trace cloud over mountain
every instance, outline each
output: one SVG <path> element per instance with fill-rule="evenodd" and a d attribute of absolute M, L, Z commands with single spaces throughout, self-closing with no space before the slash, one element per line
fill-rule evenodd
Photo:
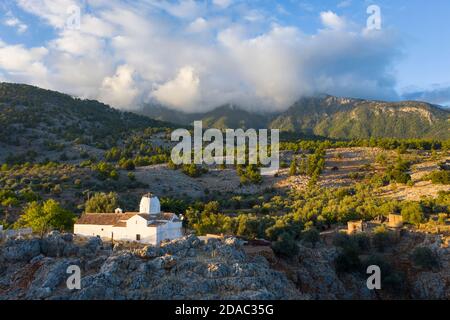
<path fill-rule="evenodd" d="M 437 86 L 427 90 L 411 90 L 404 93 L 403 96 L 406 99 L 410 100 L 414 100 L 429 101 L 436 104 L 445 105 L 450 107 L 450 86 Z"/>
<path fill-rule="evenodd" d="M 278 23 L 264 12 L 235 1 L 200 2 L 187 0 L 177 1 L 145 1 L 121 2 L 101 0 L 53 0 L 16 0 L 19 8 L 38 17 L 54 30 L 54 37 L 38 48 L 0 42 L 0 74 L 4 80 L 30 83 L 84 97 L 99 99 L 118 108 L 131 109 L 151 100 L 188 112 L 209 110 L 221 104 L 236 103 L 250 110 L 284 110 L 302 96 L 324 92 L 337 95 L 371 98 L 396 99 L 395 79 L 390 70 L 399 53 L 398 39 L 390 33 L 383 31 L 368 31 L 331 11 L 319 13 L 317 18 L 323 25 L 313 33 L 306 33 L 298 27 Z M 81 8 L 80 30 L 68 28 L 66 24 L 74 5 Z M 263 19 L 239 18 L 252 16 Z"/>

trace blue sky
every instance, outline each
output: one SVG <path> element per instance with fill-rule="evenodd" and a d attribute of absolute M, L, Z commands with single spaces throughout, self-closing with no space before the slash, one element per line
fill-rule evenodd
<path fill-rule="evenodd" d="M 224 103 L 236 103 L 251 109 L 264 110 L 285 109 L 301 96 L 321 93 L 384 100 L 417 99 L 450 106 L 450 28 L 448 24 L 450 0 L 406 0 L 384 1 L 331 0 L 307 1 L 299 0 L 267 1 L 214 0 L 202 1 L 185 0 L 169 1 L 138 0 L 128 1 L 84 0 L 4 0 L 0 5 L 0 80 L 28 83 L 82 97 L 98 99 L 119 108 L 132 109 L 146 102 L 156 102 L 187 111 L 207 110 Z M 371 4 L 380 7 L 381 30 L 367 30 L 367 9 Z"/>

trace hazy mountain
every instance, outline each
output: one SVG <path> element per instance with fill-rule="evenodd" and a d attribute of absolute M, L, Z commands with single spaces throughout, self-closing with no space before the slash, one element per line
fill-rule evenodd
<path fill-rule="evenodd" d="M 238 107 L 231 105 L 227 105 L 221 106 L 211 111 L 200 113 L 186 113 L 174 110 L 161 106 L 146 105 L 142 110 L 138 111 L 138 113 L 154 119 L 165 121 L 169 121 L 173 123 L 185 125 L 192 125 L 194 121 L 202 120 L 205 127 L 222 129 L 229 128 L 267 128 L 268 119 L 271 115 L 266 115 L 248 112 Z"/>
<path fill-rule="evenodd" d="M 436 138 L 445 139 L 450 138 L 450 111 L 435 105 L 417 101 L 387 102 L 335 97 L 331 96 L 321 96 L 301 99 L 285 111 L 275 114 L 262 114 L 252 113 L 233 106 L 223 106 L 208 112 L 203 113 L 189 114 L 161 107 L 145 106 L 141 113 L 155 119 L 169 121 L 184 125 L 191 124 L 195 120 L 203 120 L 204 126 L 220 128 L 278 128 L 283 131 L 303 133 L 334 138 L 358 138 L 381 137 L 408 138 Z"/>

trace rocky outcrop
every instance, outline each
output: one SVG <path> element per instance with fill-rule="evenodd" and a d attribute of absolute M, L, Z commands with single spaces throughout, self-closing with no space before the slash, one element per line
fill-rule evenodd
<path fill-rule="evenodd" d="M 320 242 L 313 248 L 299 244 L 299 254 L 286 260 L 277 258 L 267 246 L 261 255 L 255 248 L 245 247 L 239 239 L 231 237 L 222 240 L 210 239 L 206 242 L 201 241 L 195 236 L 191 235 L 172 241 L 164 242 L 158 247 L 126 243 L 104 244 L 99 238 L 79 239 L 70 234 L 53 232 L 40 239 L 11 239 L 0 244 L 0 299 L 73 299 L 84 300 L 107 299 L 285 299 L 389 299 L 394 298 L 409 299 L 450 299 L 450 251 L 435 236 L 413 233 L 404 235 L 399 242 L 383 254 L 383 259 L 404 275 L 404 291 L 397 293 L 383 290 L 376 292 L 366 287 L 366 274 L 357 272 L 338 274 L 335 269 L 335 259 L 340 250 Z M 410 253 L 418 246 L 430 248 L 438 258 L 440 265 L 432 270 L 423 270 L 413 265 Z M 69 290 L 66 283 L 70 275 L 67 271 L 69 266 L 79 266 L 81 273 L 81 289 Z"/>
<path fill-rule="evenodd" d="M 331 300 L 340 299 L 376 299 L 375 293 L 367 289 L 366 283 L 366 279 L 357 274 L 343 274 L 339 275 L 336 271 L 334 265 L 334 261 L 338 253 L 337 248 L 318 245 L 314 248 L 300 245 L 299 253 L 297 257 L 288 262 L 282 262 L 280 268 L 286 271 L 290 278 L 296 285 L 300 291 L 308 294 L 311 299 Z"/>
<path fill-rule="evenodd" d="M 117 245 L 112 248 L 103 244 L 99 238 L 92 238 L 85 241 L 75 240 L 71 235 L 54 232 L 41 239 L 11 240 L 1 245 L 0 266 L 0 297 L 4 299 L 173 299 L 294 299 L 303 297 L 283 273 L 273 270 L 263 257 L 253 258 L 249 257 L 243 252 L 240 241 L 234 238 L 228 238 L 222 241 L 217 240 L 204 243 L 192 235 L 169 242 L 162 243 L 160 247 L 143 246 L 129 250 L 126 244 Z M 67 269 L 73 265 L 79 266 L 81 271 L 81 290 L 68 290 L 66 283 L 68 278 Z"/>

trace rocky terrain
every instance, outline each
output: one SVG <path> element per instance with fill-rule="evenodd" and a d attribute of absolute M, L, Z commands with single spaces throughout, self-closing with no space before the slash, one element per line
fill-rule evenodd
<path fill-rule="evenodd" d="M 0 265 L 0 299 L 164 299 L 298 299 L 303 297 L 283 273 L 271 269 L 267 261 L 262 257 L 249 258 L 243 251 L 240 242 L 234 238 L 228 238 L 223 241 L 211 240 L 206 243 L 194 236 L 190 236 L 162 244 L 160 248 L 121 244 L 116 244 L 113 248 L 96 238 L 81 242 L 70 234 L 61 234 L 54 232 L 41 239 L 8 240 L 1 246 Z M 65 272 L 70 265 L 80 266 L 82 275 L 81 290 L 70 291 L 65 284 L 69 275 Z"/>
<path fill-rule="evenodd" d="M 356 272 L 348 273 L 340 273 L 335 270 L 335 260 L 340 250 L 333 246 L 322 243 L 313 248 L 306 246 L 300 245 L 300 253 L 295 259 L 287 261 L 281 259 L 274 267 L 278 270 L 283 270 L 300 291 L 307 294 L 310 299 L 341 300 L 355 299 L 360 300 L 421 299 L 450 299 L 450 248 L 443 246 L 443 240 L 441 236 L 414 232 L 408 232 L 402 236 L 400 241 L 393 243 L 391 248 L 382 253 L 376 254 L 384 261 L 393 265 L 393 270 L 402 274 L 404 278 L 401 291 L 394 291 L 385 287 L 380 290 L 375 291 L 367 289 L 366 282 L 368 275 Z M 411 260 L 411 254 L 416 247 L 423 247 L 430 248 L 439 260 L 440 266 L 431 270 L 424 270 L 414 265 Z M 382 279 L 390 275 L 382 273 Z M 368 258 L 362 254 L 361 259 Z"/>
<path fill-rule="evenodd" d="M 450 299 L 450 249 L 444 246 L 439 236 L 414 233 L 404 235 L 399 243 L 382 255 L 405 273 L 405 292 L 398 296 L 384 289 L 376 292 L 366 289 L 366 274 L 354 273 L 339 274 L 335 271 L 334 262 L 339 250 L 323 241 L 314 248 L 300 244 L 299 254 L 286 260 L 267 254 L 270 248 L 264 249 L 265 254 L 247 253 L 241 241 L 233 237 L 203 241 L 192 235 L 169 242 L 164 242 L 159 248 L 130 243 L 103 243 L 99 238 L 81 239 L 72 235 L 53 232 L 42 238 L 12 239 L 3 242 L 0 247 L 0 299 L 67 299 L 82 300 L 105 299 L 308 299 L 387 299 L 391 298 Z M 411 265 L 408 254 L 417 246 L 429 247 L 439 257 L 440 267 L 434 270 L 422 270 Z M 67 267 L 77 265 L 81 270 L 81 290 L 68 290 L 66 283 L 68 278 Z"/>

